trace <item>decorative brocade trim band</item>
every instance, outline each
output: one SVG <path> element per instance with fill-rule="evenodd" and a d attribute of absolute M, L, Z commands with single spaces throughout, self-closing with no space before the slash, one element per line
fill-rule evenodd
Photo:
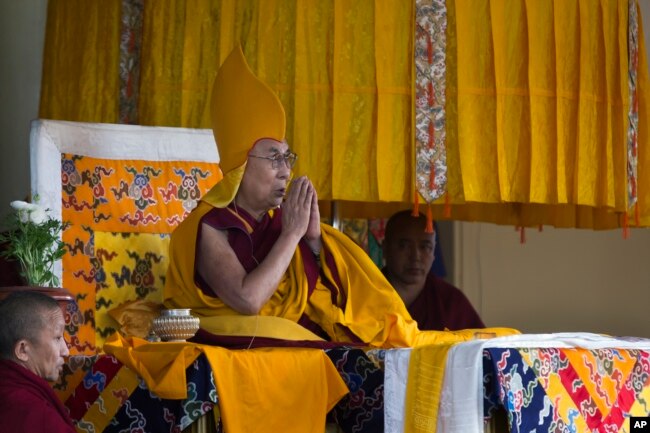
<path fill-rule="evenodd" d="M 445 119 L 446 62 L 446 41 L 447 13 L 445 0 L 416 0 L 415 37 L 414 41 L 415 79 L 415 161 L 416 189 L 429 204 L 444 195 L 447 179 Z"/>
<path fill-rule="evenodd" d="M 122 24 L 120 40 L 120 58 L 119 67 L 120 87 L 119 110 L 119 123 L 130 124 L 138 124 L 138 106 L 140 71 L 140 60 L 141 56 L 144 0 L 122 0 L 122 15 L 121 20 Z"/>
<path fill-rule="evenodd" d="M 629 13 L 628 14 L 628 76 L 629 98 L 629 107 L 628 116 L 629 122 L 627 134 L 627 155 L 628 199 L 628 210 L 633 208 L 637 202 L 637 168 L 638 156 L 637 152 L 638 134 L 638 90 L 637 86 L 639 45 L 638 44 L 638 29 L 637 0 L 628 0 Z"/>

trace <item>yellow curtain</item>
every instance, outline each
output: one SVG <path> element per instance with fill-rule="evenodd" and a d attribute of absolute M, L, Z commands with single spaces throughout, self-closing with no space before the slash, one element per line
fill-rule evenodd
<path fill-rule="evenodd" d="M 627 134 L 630 97 L 628 89 L 628 1 L 591 0 L 542 2 L 531 1 L 447 0 L 449 34 L 455 44 L 447 50 L 448 108 L 447 138 L 449 185 L 452 218 L 520 225 L 550 224 L 560 227 L 610 228 L 621 226 L 627 206 Z M 649 183 L 641 178 L 650 167 L 648 156 L 647 66 L 642 32 L 639 32 L 639 126 L 638 194 L 641 226 L 650 224 Z M 433 206 L 437 216 L 443 213 L 443 205 Z M 632 209 L 630 225 L 635 224 Z"/>
<path fill-rule="evenodd" d="M 447 0 L 446 116 L 448 195 L 432 206 L 435 217 L 519 225 L 549 224 L 562 227 L 610 228 L 622 226 L 627 203 L 626 146 L 629 108 L 627 32 L 628 26 L 628 0 L 546 0 Z M 383 216 L 412 202 L 414 182 L 413 86 L 414 1 L 366 0 L 324 2 L 319 0 L 197 0 L 193 1 L 161 0 L 144 3 L 137 106 L 139 124 L 208 128 L 210 88 L 217 69 L 232 47 L 239 41 L 253 70 L 277 91 L 288 113 L 288 140 L 299 155 L 297 174 L 308 173 L 315 183 L 321 199 L 340 201 L 342 216 Z M 119 116 L 120 22 L 120 1 L 50 0 L 40 117 L 81 121 L 116 122 Z M 640 225 L 650 226 L 650 160 L 648 126 L 648 75 L 643 33 L 639 32 L 638 212 Z M 634 209 L 630 209 L 630 225 L 635 225 Z"/>
<path fill-rule="evenodd" d="M 121 0 L 109 0 L 98 2 L 83 0 L 50 0 L 48 4 L 47 22 L 45 39 L 39 117 L 43 118 L 76 121 L 118 123 L 120 28 Z"/>
<path fill-rule="evenodd" d="M 250 67 L 279 94 L 288 115 L 288 140 L 299 156 L 296 174 L 309 173 L 322 199 L 409 202 L 412 174 L 411 97 L 413 14 L 411 1 L 367 0 L 325 2 L 318 0 L 247 0 L 195 1 L 162 0 L 144 3 L 138 110 L 138 124 L 209 128 L 209 98 L 212 82 L 219 66 L 236 43 L 241 42 Z M 92 69 L 106 74 L 90 77 L 79 72 L 77 62 L 61 62 L 46 69 L 43 82 L 50 90 L 41 96 L 41 117 L 81 121 L 116 122 L 118 46 L 119 35 L 112 32 L 111 47 L 75 46 L 68 41 L 59 45 L 50 40 L 44 57 L 52 64 L 64 50 L 68 59 L 87 55 L 93 58 Z M 48 38 L 58 29 L 87 21 L 86 16 L 103 14 L 104 3 L 88 2 L 83 9 L 62 0 L 51 0 Z M 88 98 L 78 99 L 79 92 L 64 92 L 56 87 L 60 82 L 78 86 L 82 82 L 97 87 L 114 86 L 112 95 L 86 93 Z M 85 30 L 84 35 L 100 33 L 100 25 L 119 28 L 120 15 L 110 13 L 106 22 Z M 99 59 L 111 64 L 106 67 Z M 65 77 L 77 77 L 76 82 Z"/>

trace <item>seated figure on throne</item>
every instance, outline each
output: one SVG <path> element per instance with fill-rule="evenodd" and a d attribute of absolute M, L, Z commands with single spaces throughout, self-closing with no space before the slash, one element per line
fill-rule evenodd
<path fill-rule="evenodd" d="M 471 330 L 455 332 L 420 331 L 397 293 L 361 248 L 344 235 L 326 224 L 321 224 L 316 190 L 310 180 L 303 176 L 292 179 L 292 169 L 298 157 L 291 149 L 285 138 L 285 112 L 279 99 L 271 89 L 251 72 L 241 50 L 238 46 L 227 58 L 217 74 L 212 93 L 212 121 L 223 177 L 201 200 L 198 206 L 179 226 L 171 236 L 170 261 L 163 295 L 166 308 L 189 308 L 202 320 L 197 340 L 225 345 L 275 344 L 288 341 L 317 344 L 338 343 L 368 345 L 376 347 L 406 347 L 429 343 L 461 341 L 473 338 Z"/>

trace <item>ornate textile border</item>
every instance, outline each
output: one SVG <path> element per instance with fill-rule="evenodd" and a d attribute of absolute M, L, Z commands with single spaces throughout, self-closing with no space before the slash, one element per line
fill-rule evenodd
<path fill-rule="evenodd" d="M 122 0 L 122 24 L 120 40 L 120 52 L 119 73 L 120 79 L 119 122 L 127 124 L 138 124 L 138 104 L 140 73 L 140 63 L 142 39 L 143 14 L 144 4 L 144 0 Z"/>
<path fill-rule="evenodd" d="M 638 90 L 637 86 L 638 66 L 638 29 L 637 0 L 628 0 L 628 76 L 629 98 L 629 109 L 628 116 L 629 122 L 627 136 L 627 164 L 628 186 L 628 209 L 632 209 L 637 204 L 637 169 L 638 157 L 637 153 L 638 133 Z"/>
<path fill-rule="evenodd" d="M 444 195 L 447 179 L 447 170 L 445 140 L 445 130 L 446 44 L 447 13 L 445 0 L 416 0 L 416 8 L 414 52 L 416 73 L 415 82 L 415 137 L 416 189 L 429 204 Z"/>

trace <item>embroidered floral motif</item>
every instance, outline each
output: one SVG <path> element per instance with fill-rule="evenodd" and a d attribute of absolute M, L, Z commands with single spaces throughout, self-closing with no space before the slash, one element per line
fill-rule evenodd
<path fill-rule="evenodd" d="M 69 252 L 63 258 L 63 280 L 69 290 L 76 294 L 79 309 L 69 328 L 72 353 L 93 353 L 114 330 L 117 325 L 107 312 L 127 301 L 144 299 L 160 303 L 168 260 L 167 253 L 170 234 L 196 205 L 198 200 L 212 185 L 217 168 L 217 164 L 186 161 L 148 161 L 100 159 L 70 154 L 61 154 L 62 219 L 71 223 L 63 232 L 63 240 Z M 88 285 L 95 287 L 89 294 Z"/>

